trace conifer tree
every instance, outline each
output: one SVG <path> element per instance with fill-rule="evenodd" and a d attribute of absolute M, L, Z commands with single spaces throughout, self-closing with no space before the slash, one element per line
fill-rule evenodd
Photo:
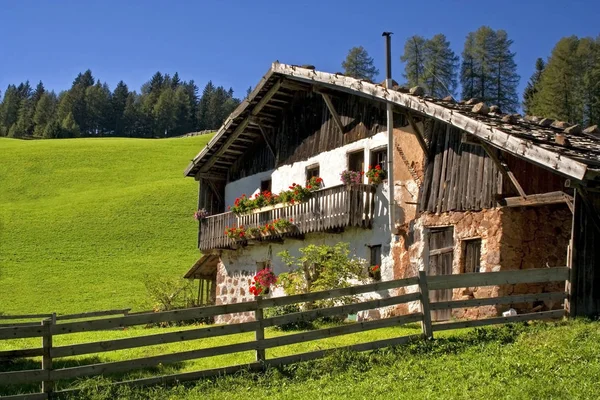
<path fill-rule="evenodd" d="M 404 63 L 405 69 L 404 76 L 409 86 L 418 86 L 424 84 L 425 67 L 426 39 L 420 36 L 414 36 L 410 37 L 405 41 L 404 52 L 400 59 Z"/>
<path fill-rule="evenodd" d="M 37 103 L 33 119 L 35 125 L 34 132 L 34 136 L 41 137 L 48 137 L 46 134 L 47 125 L 52 122 L 55 118 L 56 107 L 57 103 L 56 96 L 53 92 L 44 92 Z M 52 138 L 52 135 L 48 138 Z"/>
<path fill-rule="evenodd" d="M 378 69 L 374 65 L 374 60 L 362 46 L 358 46 L 350 49 L 345 60 L 342 63 L 342 67 L 346 75 L 359 79 L 364 79 L 373 81 L 379 73 Z"/>
<path fill-rule="evenodd" d="M 523 109 L 525 114 L 531 114 L 533 106 L 533 102 L 536 94 L 538 92 L 540 80 L 545 67 L 545 61 L 541 58 L 537 58 L 535 66 L 535 71 L 528 82 L 523 95 Z"/>

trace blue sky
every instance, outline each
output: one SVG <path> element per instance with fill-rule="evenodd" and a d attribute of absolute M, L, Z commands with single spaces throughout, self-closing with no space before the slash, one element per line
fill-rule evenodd
<path fill-rule="evenodd" d="M 107 82 L 112 89 L 121 78 L 135 91 L 158 70 L 171 73 L 178 71 L 182 79 L 194 79 L 201 89 L 210 78 L 216 84 L 234 88 L 237 96 L 244 96 L 247 87 L 256 84 L 274 60 L 296 64 L 314 64 L 320 71 L 339 72 L 348 49 L 356 45 L 363 45 L 374 58 L 380 73 L 384 73 L 384 44 L 381 31 L 393 31 L 393 67 L 395 80 L 402 81 L 402 67 L 399 60 L 405 39 L 414 34 L 430 37 L 437 33 L 445 33 L 457 55 L 461 53 L 466 34 L 482 25 L 488 25 L 495 29 L 505 29 L 514 41 L 513 49 L 521 78 L 520 92 L 531 75 L 536 57 L 547 57 L 555 43 L 564 35 L 597 36 L 600 32 L 600 1 L 555 0 L 507 1 L 365 1 L 210 1 L 60 1 L 0 0 L 0 89 L 3 93 L 8 84 L 29 80 L 35 84 L 41 79 L 48 89 L 58 90 L 69 88 L 76 74 L 90 67 L 95 77 Z"/>

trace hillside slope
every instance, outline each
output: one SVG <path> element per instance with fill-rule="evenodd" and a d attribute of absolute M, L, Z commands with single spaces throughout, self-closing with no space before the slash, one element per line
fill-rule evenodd
<path fill-rule="evenodd" d="M 144 273 L 181 276 L 197 257 L 196 238 L 197 224 L 192 217 L 196 201 L 197 186 L 193 180 L 182 176 L 188 161 L 209 141 L 210 135 L 179 139 L 152 140 L 132 139 L 84 139 L 41 141 L 21 141 L 0 138 L 0 312 L 11 313 L 51 312 L 65 313 L 136 306 L 146 295 L 142 280 Z"/>

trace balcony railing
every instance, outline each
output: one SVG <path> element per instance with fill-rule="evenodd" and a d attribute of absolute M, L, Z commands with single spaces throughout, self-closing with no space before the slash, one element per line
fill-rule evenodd
<path fill-rule="evenodd" d="M 320 232 L 347 227 L 357 227 L 370 228 L 375 214 L 375 207 L 376 187 L 372 185 L 362 184 L 340 185 L 319 190 L 312 193 L 312 197 L 307 201 L 292 205 L 279 205 L 256 210 L 252 213 L 238 216 L 231 212 L 210 216 L 200 223 L 198 247 L 202 250 L 231 248 L 244 244 L 246 240 L 233 240 L 225 235 L 225 228 L 243 226 L 247 228 L 260 227 L 277 219 L 285 218 L 293 221 L 293 227 L 285 232 L 277 232 L 254 239 L 260 241 L 279 240 L 285 236 L 297 236 L 312 232 Z"/>

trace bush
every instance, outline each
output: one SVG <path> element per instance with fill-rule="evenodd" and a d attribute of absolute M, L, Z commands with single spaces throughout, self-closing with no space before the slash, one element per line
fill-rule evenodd
<path fill-rule="evenodd" d="M 268 318 L 286 315 L 294 313 L 301 312 L 300 306 L 297 304 L 290 304 L 292 305 L 278 306 L 264 309 L 264 317 Z M 314 329 L 314 325 L 312 321 L 297 321 L 275 326 L 276 328 L 283 331 L 300 330 L 307 330 Z"/>

